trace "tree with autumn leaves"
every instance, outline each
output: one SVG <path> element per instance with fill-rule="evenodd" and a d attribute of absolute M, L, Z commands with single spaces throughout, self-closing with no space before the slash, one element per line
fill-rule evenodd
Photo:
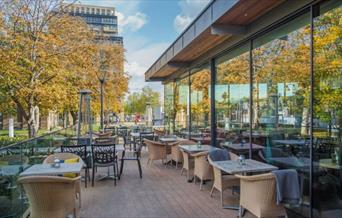
<path fill-rule="evenodd" d="M 105 88 L 106 98 L 106 110 L 117 111 L 123 110 L 120 106 L 121 100 L 127 90 L 129 77 L 123 72 L 124 51 L 122 47 L 117 45 L 100 45 L 95 43 L 94 34 L 81 18 L 73 17 L 64 12 L 70 5 L 63 4 L 63 0 L 3 0 L 0 6 L 0 99 L 0 109 L 6 108 L 6 112 L 12 113 L 17 110 L 22 114 L 28 127 L 30 137 L 35 137 L 39 128 L 39 117 L 46 114 L 50 111 L 75 114 L 77 110 L 78 95 L 79 89 L 89 89 L 93 91 L 93 103 L 94 113 L 99 113 L 99 86 L 96 76 L 100 69 L 99 56 L 102 51 L 106 51 L 106 58 L 111 70 L 108 75 Z"/>

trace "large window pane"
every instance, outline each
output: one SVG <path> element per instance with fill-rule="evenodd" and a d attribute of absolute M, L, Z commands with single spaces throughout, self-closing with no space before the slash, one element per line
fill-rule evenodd
<path fill-rule="evenodd" d="M 188 76 L 182 79 L 181 79 L 176 82 L 175 91 L 175 100 L 174 98 L 175 104 L 175 129 L 177 133 L 188 131 L 189 125 L 189 111 L 188 107 L 189 103 L 189 78 Z"/>
<path fill-rule="evenodd" d="M 197 133 L 201 133 L 201 136 L 206 137 L 205 143 L 210 143 L 210 84 L 210 71 L 208 65 L 198 70 L 194 70 L 190 76 L 191 92 L 191 132 L 198 137 Z"/>
<path fill-rule="evenodd" d="M 231 143 L 241 143 L 245 144 L 246 148 L 249 148 L 249 137 L 250 109 L 249 105 L 250 97 L 250 76 L 249 46 L 248 44 L 237 49 L 218 59 L 217 62 L 215 93 L 216 118 L 217 134 L 217 145 L 224 146 Z M 239 152 L 239 154 L 248 154 L 248 149 Z"/>
<path fill-rule="evenodd" d="M 310 20 L 309 14 L 305 14 L 280 27 L 258 39 L 253 42 L 254 47 L 253 52 L 253 102 L 252 137 L 253 143 L 265 146 L 265 148 L 259 152 L 259 158 L 279 167 L 281 169 L 296 169 L 300 178 L 301 186 L 301 207 L 293 207 L 289 212 L 289 217 L 292 217 L 291 211 L 296 211 L 308 217 L 310 200 L 309 191 L 309 171 L 310 161 L 309 154 L 310 148 L 309 133 L 310 101 Z"/>
<path fill-rule="evenodd" d="M 173 133 L 174 127 L 175 116 L 174 105 L 174 83 L 172 82 L 169 83 L 164 85 L 164 119 L 165 127 L 168 132 L 169 133 Z"/>
<path fill-rule="evenodd" d="M 313 213 L 314 217 L 342 217 L 342 119 L 342 25 L 341 21 L 342 13 L 342 6 L 336 7 L 336 5 L 328 5 L 331 1 L 327 5 L 321 7 L 321 16 L 314 18 L 314 97 L 313 114 L 314 118 L 313 129 L 314 168 L 313 191 Z"/>

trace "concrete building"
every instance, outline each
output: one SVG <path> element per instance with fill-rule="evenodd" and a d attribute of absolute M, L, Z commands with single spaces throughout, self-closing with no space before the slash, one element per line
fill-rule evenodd
<path fill-rule="evenodd" d="M 91 28 L 96 34 L 96 40 L 100 43 L 115 43 L 123 45 L 123 37 L 118 35 L 118 22 L 117 17 L 115 14 L 115 7 L 108 7 L 96 6 L 80 4 L 74 4 L 68 7 L 69 13 L 74 16 L 82 17 L 85 21 Z"/>

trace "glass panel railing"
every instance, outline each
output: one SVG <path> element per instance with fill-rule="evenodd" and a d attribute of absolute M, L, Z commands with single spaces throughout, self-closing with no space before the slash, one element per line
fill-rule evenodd
<path fill-rule="evenodd" d="M 21 187 L 17 184 L 17 180 L 20 173 L 33 164 L 42 163 L 45 157 L 57 150 L 60 146 L 68 143 L 68 139 L 75 136 L 76 131 L 75 126 L 51 132 L 47 134 L 20 142 L 12 144 L 8 146 L 0 148 L 0 218 L 22 217 L 28 209 L 28 200 Z"/>

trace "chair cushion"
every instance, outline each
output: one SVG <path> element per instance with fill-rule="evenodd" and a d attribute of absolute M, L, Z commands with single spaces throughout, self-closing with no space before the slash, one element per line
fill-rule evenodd
<path fill-rule="evenodd" d="M 64 160 L 64 163 L 77 163 L 79 162 L 79 158 L 71 158 L 73 159 L 68 159 Z M 75 173 L 66 173 L 62 175 L 65 177 L 72 178 L 78 177 L 77 176 L 77 174 Z"/>
<path fill-rule="evenodd" d="M 212 161 L 221 161 L 230 160 L 229 155 L 227 150 L 219 149 L 215 149 L 217 150 L 210 151 L 209 156 Z"/>

